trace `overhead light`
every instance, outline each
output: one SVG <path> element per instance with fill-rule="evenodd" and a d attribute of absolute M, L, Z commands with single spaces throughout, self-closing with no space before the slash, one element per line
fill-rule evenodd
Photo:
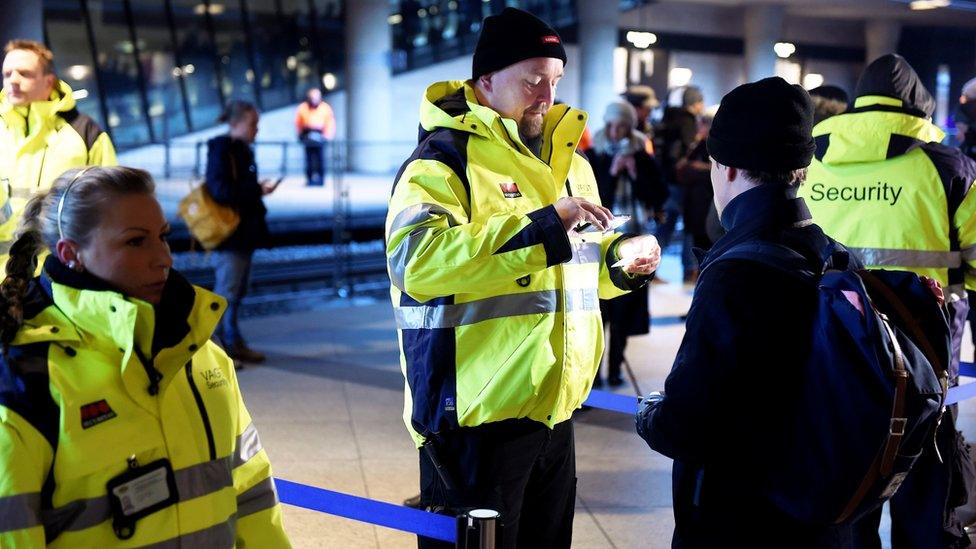
<path fill-rule="evenodd" d="M 324 88 L 328 91 L 334 90 L 337 85 L 337 80 L 336 76 L 332 73 L 325 73 L 322 78 L 322 83 Z"/>
<path fill-rule="evenodd" d="M 78 81 L 85 80 L 89 75 L 92 69 L 87 65 L 73 65 L 67 68 L 67 75 L 72 79 Z"/>
<path fill-rule="evenodd" d="M 294 70 L 297 68 L 298 62 L 296 57 L 294 56 L 289 56 L 286 60 L 286 65 L 289 70 Z"/>
<path fill-rule="evenodd" d="M 794 44 L 787 42 L 778 42 L 773 47 L 774 51 L 778 57 L 783 58 L 789 58 L 797 50 Z"/>
<path fill-rule="evenodd" d="M 219 15 L 223 14 L 225 10 L 225 6 L 221 4 L 213 3 L 209 4 L 199 3 L 194 8 L 194 13 L 197 15 L 203 15 L 207 13 L 211 15 Z"/>
<path fill-rule="evenodd" d="M 657 42 L 657 36 L 653 33 L 648 32 L 628 31 L 626 35 L 626 40 L 638 48 L 644 49 Z"/>
<path fill-rule="evenodd" d="M 668 85 L 669 88 L 674 88 L 686 86 L 690 83 L 693 73 L 690 68 L 676 67 L 669 70 Z"/>
<path fill-rule="evenodd" d="M 90 95 L 87 89 L 72 90 L 72 96 L 76 101 L 87 98 Z"/>
<path fill-rule="evenodd" d="M 814 73 L 807 73 L 803 78 L 803 87 L 808 90 L 821 86 L 824 82 L 824 78 L 822 74 Z"/>
<path fill-rule="evenodd" d="M 195 71 L 195 66 L 192 64 L 188 64 L 183 67 L 183 73 L 189 75 L 194 73 Z"/>
<path fill-rule="evenodd" d="M 396 25 L 401 23 L 403 19 L 402 15 L 400 14 L 393 14 L 388 17 L 388 24 L 392 25 Z"/>
<path fill-rule="evenodd" d="M 910 9 L 915 10 L 927 10 L 947 7 L 951 5 L 951 0 L 912 0 L 909 5 Z"/>
<path fill-rule="evenodd" d="M 418 18 L 425 18 L 427 15 L 427 10 L 423 8 L 422 8 L 417 11 Z"/>

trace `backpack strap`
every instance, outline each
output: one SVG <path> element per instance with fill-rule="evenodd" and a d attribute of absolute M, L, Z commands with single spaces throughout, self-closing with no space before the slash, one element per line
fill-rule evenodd
<path fill-rule="evenodd" d="M 905 358 L 887 316 L 875 309 L 881 325 L 889 337 L 894 355 L 895 393 L 889 427 L 889 433 L 884 445 L 879 452 L 859 487 L 835 523 L 839 524 L 850 518 L 879 479 L 885 478 L 891 474 L 895 459 L 905 433 L 907 421 L 904 412 L 905 398 L 909 374 L 905 366 Z M 891 480 L 882 497 L 890 497 L 899 487 L 905 476 L 901 474 Z"/>
<path fill-rule="evenodd" d="M 841 244 L 831 241 L 820 255 L 820 264 L 816 264 L 806 257 L 787 246 L 781 244 L 759 240 L 752 240 L 735 245 L 708 264 L 703 273 L 713 265 L 728 260 L 746 260 L 764 265 L 810 284 L 817 285 L 823 274 L 830 270 L 848 270 L 851 264 L 849 252 Z"/>

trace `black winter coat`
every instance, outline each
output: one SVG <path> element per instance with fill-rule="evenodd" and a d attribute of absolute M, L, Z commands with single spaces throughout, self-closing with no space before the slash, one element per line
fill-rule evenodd
<path fill-rule="evenodd" d="M 206 182 L 207 189 L 216 202 L 234 208 L 239 214 L 241 219 L 237 230 L 216 249 L 220 250 L 251 250 L 270 246 L 270 235 L 266 220 L 267 211 L 262 199 L 263 193 L 257 177 L 257 171 L 253 151 L 248 143 L 223 135 L 211 139 L 208 143 Z"/>
<path fill-rule="evenodd" d="M 740 194 L 727 207 L 721 219 L 728 230 L 701 262 L 702 271 L 688 316 L 686 332 L 665 387 L 664 398 L 638 417 L 639 427 L 651 448 L 673 459 L 674 547 L 850 547 L 850 527 L 816 527 L 798 523 L 772 505 L 766 494 L 766 472 L 777 465 L 767 456 L 778 446 L 785 419 L 778 411 L 790 400 L 801 380 L 799 373 L 790 368 L 809 353 L 809 335 L 818 302 L 815 288 L 762 264 L 739 260 L 722 261 L 709 268 L 709 264 L 730 248 L 744 241 L 761 240 L 783 244 L 811 259 L 814 264 L 822 264 L 820 253 L 831 241 L 817 225 L 811 223 L 803 199 L 788 200 L 782 187 L 765 185 Z"/>

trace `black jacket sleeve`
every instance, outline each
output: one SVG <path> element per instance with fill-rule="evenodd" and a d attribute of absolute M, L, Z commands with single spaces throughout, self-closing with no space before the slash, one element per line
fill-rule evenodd
<path fill-rule="evenodd" d="M 221 204 L 237 207 L 240 201 L 239 192 L 240 186 L 235 177 L 240 175 L 233 165 L 234 158 L 231 152 L 231 142 L 226 139 L 216 138 L 208 142 L 206 177 L 205 183 L 208 191 L 215 201 Z"/>

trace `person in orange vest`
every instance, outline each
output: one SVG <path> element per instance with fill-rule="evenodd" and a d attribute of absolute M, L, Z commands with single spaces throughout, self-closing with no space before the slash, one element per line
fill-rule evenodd
<path fill-rule="evenodd" d="M 326 143 L 334 138 L 336 130 L 335 118 L 332 109 L 329 104 L 323 101 L 321 91 L 316 88 L 308 89 L 305 101 L 300 104 L 296 113 L 295 123 L 299 139 L 305 146 L 306 158 L 306 174 L 308 186 L 323 186 L 326 172 L 326 165 L 324 157 L 324 151 Z"/>

